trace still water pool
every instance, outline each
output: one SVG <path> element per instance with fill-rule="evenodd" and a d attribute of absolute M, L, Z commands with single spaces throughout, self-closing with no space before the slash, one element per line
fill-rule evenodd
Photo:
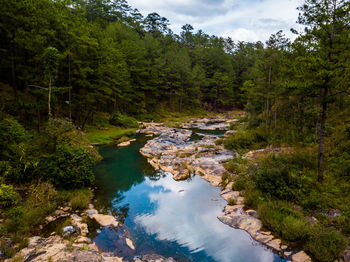
<path fill-rule="evenodd" d="M 145 138 L 141 137 L 129 147 L 122 148 L 110 147 L 100 147 L 100 153 L 105 159 L 95 167 L 95 172 L 97 181 L 96 204 L 114 214 L 124 221 L 126 228 L 134 242 L 136 250 L 132 251 L 126 248 L 121 248 L 120 236 L 125 233 L 105 228 L 93 239 L 102 251 L 109 252 L 128 258 L 139 255 L 154 253 L 173 258 L 179 261 L 216 261 L 220 262 L 249 261 L 267 262 L 274 261 L 283 261 L 280 257 L 251 239 L 247 233 L 241 230 L 234 229 L 220 222 L 216 217 L 222 215 L 225 202 L 220 196 L 220 189 L 212 186 L 197 175 L 188 180 L 179 182 L 173 180 L 171 174 L 156 172 L 149 166 L 145 158 L 139 154 L 139 149 L 145 144 Z"/>

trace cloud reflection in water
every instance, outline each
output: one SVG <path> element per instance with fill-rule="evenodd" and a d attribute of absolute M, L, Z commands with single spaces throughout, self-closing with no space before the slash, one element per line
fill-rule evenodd
<path fill-rule="evenodd" d="M 149 201 L 154 204 L 154 210 L 150 213 L 137 215 L 134 219 L 135 223 L 143 227 L 148 234 L 154 234 L 158 240 L 162 240 L 175 241 L 180 245 L 188 248 L 193 253 L 203 250 L 217 261 L 225 262 L 240 261 L 258 261 L 262 262 L 273 261 L 275 257 L 272 253 L 252 240 L 246 232 L 234 229 L 220 222 L 216 217 L 222 214 L 222 210 L 225 206 L 225 202 L 220 196 L 220 189 L 213 187 L 196 175 L 191 182 L 185 181 L 177 182 L 172 179 L 171 174 L 156 181 L 148 180 L 144 181 L 152 188 L 148 195 Z"/>

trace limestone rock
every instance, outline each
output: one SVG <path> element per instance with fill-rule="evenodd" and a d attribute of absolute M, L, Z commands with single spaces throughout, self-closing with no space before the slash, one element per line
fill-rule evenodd
<path fill-rule="evenodd" d="M 121 143 L 120 143 L 116 146 L 121 147 L 125 147 L 130 145 L 130 141 L 126 141 Z"/>
<path fill-rule="evenodd" d="M 311 258 L 303 251 L 301 251 L 293 255 L 292 256 L 291 258 L 292 262 L 312 262 Z"/>
<path fill-rule="evenodd" d="M 233 214 L 229 214 L 231 215 L 219 216 L 218 219 L 223 223 L 235 228 L 242 229 L 248 232 L 251 236 L 255 236 L 257 232 L 261 229 L 261 221 L 253 217 L 247 215 Z"/>
<path fill-rule="evenodd" d="M 105 227 L 107 226 L 118 227 L 119 223 L 114 216 L 108 215 L 99 214 L 95 214 L 90 217 L 93 218 L 100 224 L 100 225 Z"/>
<path fill-rule="evenodd" d="M 127 245 L 133 250 L 135 250 L 135 248 L 132 240 L 128 238 L 125 239 Z"/>

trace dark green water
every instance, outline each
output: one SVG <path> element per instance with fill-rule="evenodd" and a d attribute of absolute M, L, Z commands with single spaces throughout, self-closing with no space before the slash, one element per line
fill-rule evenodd
<path fill-rule="evenodd" d="M 193 129 L 189 129 L 192 131 L 192 135 L 190 141 L 200 140 L 205 135 L 221 137 L 223 137 L 226 132 L 226 130 L 209 130 Z"/>
<path fill-rule="evenodd" d="M 144 157 L 139 154 L 139 148 L 143 146 L 145 142 L 144 138 L 140 138 L 127 148 L 101 147 L 100 152 L 104 159 L 95 169 L 98 187 L 96 205 L 104 208 L 123 219 L 127 230 L 134 241 L 136 249 L 134 252 L 121 244 L 121 235 L 127 234 L 123 228 L 116 231 L 105 228 L 93 239 L 102 251 L 111 252 L 130 259 L 134 256 L 150 253 L 156 253 L 167 257 L 170 256 L 179 261 L 218 261 L 222 262 L 241 261 L 282 261 L 279 257 L 256 242 L 244 231 L 235 229 L 221 223 L 217 218 L 222 212 L 226 202 L 220 198 L 220 189 L 213 187 L 207 182 L 196 176 L 187 181 L 175 182 L 170 174 L 156 173 L 147 163 Z"/>

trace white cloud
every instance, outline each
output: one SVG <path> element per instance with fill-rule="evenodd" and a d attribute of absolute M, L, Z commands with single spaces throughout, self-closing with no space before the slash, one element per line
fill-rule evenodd
<path fill-rule="evenodd" d="M 296 23 L 298 12 L 296 9 L 304 0 L 204 0 L 129 0 L 129 4 L 133 7 L 139 9 L 141 13 L 145 16 L 149 13 L 156 12 L 170 20 L 170 28 L 176 33 L 180 33 L 182 25 L 189 23 L 193 25 L 196 30 L 202 29 L 206 33 L 210 35 L 217 35 L 226 37 L 230 36 L 234 41 L 264 41 L 268 39 L 271 34 L 275 33 L 279 30 L 283 30 L 288 37 L 293 37 L 289 30 L 293 27 L 298 27 Z"/>

